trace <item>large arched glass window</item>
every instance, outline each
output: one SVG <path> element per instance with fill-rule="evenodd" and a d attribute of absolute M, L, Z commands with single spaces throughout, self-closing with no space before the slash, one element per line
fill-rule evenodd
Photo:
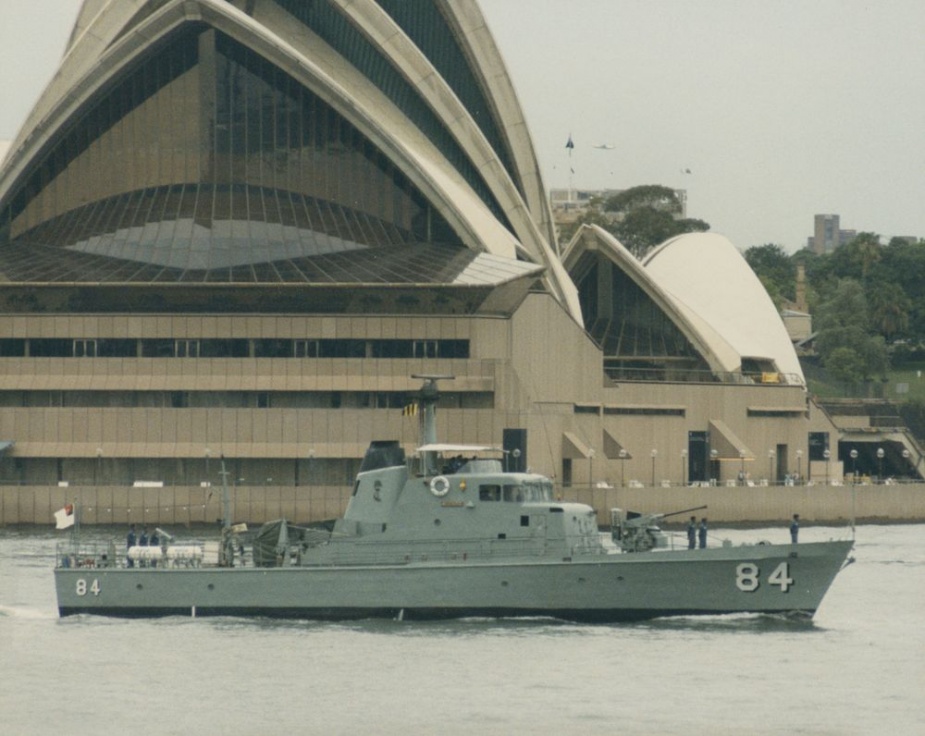
<path fill-rule="evenodd" d="M 706 361 L 669 316 L 637 283 L 612 261 L 596 253 L 587 253 L 576 272 L 581 273 L 577 284 L 582 311 L 588 332 L 603 349 L 605 366 L 612 378 L 622 380 L 712 380 L 712 374 Z"/>
<path fill-rule="evenodd" d="M 287 259 L 376 247 L 421 243 L 462 245 L 456 233 L 398 169 L 362 134 L 319 97 L 261 56 L 218 32 L 198 25 L 189 26 L 155 49 L 124 76 L 99 93 L 38 162 L 3 214 L 7 241 L 34 248 L 64 247 L 74 251 L 184 270 L 228 269 Z"/>

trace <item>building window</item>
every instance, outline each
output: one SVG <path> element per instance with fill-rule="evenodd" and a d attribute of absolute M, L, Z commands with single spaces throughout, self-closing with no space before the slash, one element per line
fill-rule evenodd
<path fill-rule="evenodd" d="M 74 340 L 73 347 L 73 353 L 74 357 L 97 357 L 97 345 L 96 340 L 88 339 L 80 339 Z"/>
<path fill-rule="evenodd" d="M 296 358 L 316 358 L 320 356 L 320 347 L 319 340 L 295 340 L 294 353 Z"/>
<path fill-rule="evenodd" d="M 73 341 L 62 339 L 33 339 L 29 341 L 29 353 L 30 357 L 72 357 L 74 348 Z"/>
<path fill-rule="evenodd" d="M 279 339 L 254 340 L 254 356 L 260 358 L 287 358 L 293 356 L 293 344 L 291 341 Z"/>
<path fill-rule="evenodd" d="M 25 340 L 19 339 L 0 339 L 0 357 L 21 357 L 25 356 Z"/>
<path fill-rule="evenodd" d="M 648 416 L 678 416 L 682 417 L 686 415 L 686 409 L 679 407 L 605 407 L 604 413 L 609 415 Z"/>
<path fill-rule="evenodd" d="M 826 432 L 808 432 L 809 461 L 825 461 L 825 451 L 829 449 L 829 434 Z"/>
<path fill-rule="evenodd" d="M 435 340 L 415 340 L 413 348 L 414 358 L 438 358 L 438 342 Z"/>
<path fill-rule="evenodd" d="M 175 356 L 179 358 L 187 357 L 194 358 L 199 357 L 199 340 L 175 340 Z"/>

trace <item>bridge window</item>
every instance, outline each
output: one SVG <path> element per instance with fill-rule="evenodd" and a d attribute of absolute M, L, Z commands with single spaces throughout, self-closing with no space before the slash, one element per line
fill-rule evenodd
<path fill-rule="evenodd" d="M 512 502 L 519 503 L 523 502 L 524 498 L 523 488 L 518 485 L 505 485 L 503 489 L 503 500 L 506 502 Z"/>
<path fill-rule="evenodd" d="M 501 498 L 501 487 L 498 485 L 480 485 L 479 494 L 480 501 L 499 501 Z"/>

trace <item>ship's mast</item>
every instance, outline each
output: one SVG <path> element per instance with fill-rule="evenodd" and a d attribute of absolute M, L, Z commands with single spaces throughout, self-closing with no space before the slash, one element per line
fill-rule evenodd
<path fill-rule="evenodd" d="M 425 446 L 435 444 L 437 440 L 435 415 L 436 411 L 436 405 L 439 399 L 439 391 L 437 387 L 437 380 L 452 380 L 456 376 L 449 375 L 413 374 L 412 378 L 424 380 L 424 383 L 418 396 L 421 435 L 420 442 L 421 446 Z M 436 464 L 437 456 L 436 452 L 430 451 L 421 452 L 422 458 L 423 472 L 427 475 L 436 474 L 437 470 Z"/>
<path fill-rule="evenodd" d="M 233 546 L 231 536 L 231 521 L 230 498 L 227 481 L 228 472 L 226 469 L 223 453 L 221 459 L 222 493 L 222 522 L 220 554 L 219 562 L 220 566 L 231 566 L 233 559 Z"/>

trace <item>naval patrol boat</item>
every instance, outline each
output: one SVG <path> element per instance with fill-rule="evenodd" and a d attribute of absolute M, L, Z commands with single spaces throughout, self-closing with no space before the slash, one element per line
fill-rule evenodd
<path fill-rule="evenodd" d="M 445 619 L 468 617 L 546 617 L 585 622 L 619 622 L 665 616 L 730 614 L 738 612 L 813 615 L 838 572 L 849 560 L 852 540 L 791 544 L 724 545 L 699 549 L 673 549 L 658 524 L 661 514 L 634 516 L 613 509 L 611 535 L 600 532 L 594 508 L 556 499 L 552 480 L 531 472 L 508 472 L 490 448 L 437 443 L 435 419 L 439 381 L 452 376 L 416 376 L 424 381 L 417 402 L 423 442 L 409 459 L 397 441 L 373 441 L 366 452 L 345 515 L 326 527 L 298 527 L 284 520 L 268 523 L 254 533 L 232 523 L 227 483 L 223 483 L 223 524 L 216 540 L 201 542 L 172 540 L 162 531 L 158 546 L 124 548 L 121 541 L 92 547 L 76 537 L 58 546 L 54 571 L 59 615 L 96 614 L 121 617 L 194 616 L 246 616 L 341 620 L 362 618 Z"/>

